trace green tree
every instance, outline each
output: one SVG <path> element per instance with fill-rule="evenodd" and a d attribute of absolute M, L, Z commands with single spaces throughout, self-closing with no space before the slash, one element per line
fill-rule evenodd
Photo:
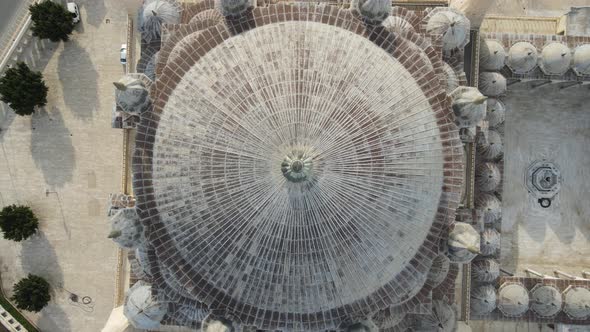
<path fill-rule="evenodd" d="M 74 14 L 69 12 L 63 5 L 48 0 L 29 6 L 29 10 L 31 15 L 31 19 L 33 23 L 32 29 L 33 35 L 42 39 L 49 39 L 54 42 L 64 41 L 64 42 L 69 40 L 69 36 L 72 32 L 75 25 L 73 21 L 74 17 Z"/>
<path fill-rule="evenodd" d="M 7 239 L 17 241 L 21 241 L 28 238 L 36 232 L 38 228 L 38 219 L 29 207 L 25 206 L 10 205 L 5 207 L 4 207 L 0 213 L 0 229 L 4 234 L 4 238 Z"/>
<path fill-rule="evenodd" d="M 48 282 L 41 277 L 30 274 L 26 278 L 22 279 L 14 285 L 13 294 L 11 300 L 15 303 L 17 308 L 22 310 L 26 310 L 34 312 L 38 312 L 44 308 L 47 305 L 51 298 L 50 291 L 50 286 Z"/>
<path fill-rule="evenodd" d="M 47 95 L 48 89 L 43 80 L 42 73 L 31 71 L 25 63 L 19 62 L 16 66 L 7 70 L 4 76 L 0 78 L 0 90 L 1 100 L 6 103 L 14 110 L 16 114 L 23 116 L 32 114 L 37 106 L 44 106 L 47 102 Z"/>

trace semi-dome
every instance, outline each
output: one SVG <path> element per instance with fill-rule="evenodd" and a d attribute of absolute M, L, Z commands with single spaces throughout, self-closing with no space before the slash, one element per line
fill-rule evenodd
<path fill-rule="evenodd" d="M 485 192 L 491 192 L 495 190 L 498 186 L 501 180 L 501 175 L 499 170 L 496 164 L 491 162 L 480 163 L 476 168 L 475 175 L 475 185 L 480 191 Z"/>
<path fill-rule="evenodd" d="M 388 16 L 382 23 L 383 26 L 388 30 L 395 33 L 399 33 L 404 31 L 408 31 L 415 32 L 415 29 L 411 23 L 410 23 L 405 19 L 401 17 L 397 16 Z"/>
<path fill-rule="evenodd" d="M 502 139 L 499 133 L 495 130 L 488 130 L 487 134 L 483 133 L 478 136 L 477 141 L 477 153 L 486 160 L 493 160 L 499 157 L 503 154 L 503 146 Z"/>
<path fill-rule="evenodd" d="M 114 82 L 115 90 L 115 100 L 118 107 L 123 111 L 130 114 L 138 115 L 147 110 L 150 104 L 149 93 L 149 85 L 151 84 L 151 80 L 146 76 L 142 74 L 130 74 L 125 76 L 118 81 Z"/>
<path fill-rule="evenodd" d="M 505 64 L 506 54 L 503 45 L 499 42 L 495 40 L 486 40 L 481 43 L 480 52 L 480 65 L 481 69 L 489 71 L 497 71 L 503 68 Z"/>
<path fill-rule="evenodd" d="M 483 215 L 483 219 L 484 223 L 493 223 L 501 218 L 501 203 L 499 199 L 495 195 L 487 193 L 482 193 L 477 194 L 475 201 L 475 208 L 480 211 Z"/>
<path fill-rule="evenodd" d="M 483 259 L 472 262 L 472 276 L 474 280 L 479 282 L 486 283 L 494 282 L 498 278 L 500 274 L 500 267 L 499 263 L 495 260 L 491 259 Z"/>
<path fill-rule="evenodd" d="M 491 285 L 484 285 L 475 288 L 471 290 L 470 301 L 470 307 L 472 312 L 477 315 L 486 315 L 492 312 L 496 307 L 497 296 L 496 295 L 496 289 Z"/>
<path fill-rule="evenodd" d="M 480 74 L 479 81 L 479 89 L 484 95 L 489 96 L 499 96 L 505 93 L 507 88 L 507 84 L 506 79 L 502 74 L 495 72 L 484 72 Z"/>
<path fill-rule="evenodd" d="M 487 97 L 481 94 L 477 88 L 472 87 L 460 86 L 453 91 L 450 95 L 452 99 L 452 106 L 455 117 L 456 124 L 461 128 L 471 127 L 474 126 L 486 117 L 486 103 Z"/>
<path fill-rule="evenodd" d="M 164 317 L 167 311 L 167 303 L 159 303 L 152 294 L 151 285 L 142 281 L 138 281 L 128 290 L 125 299 L 124 314 L 134 327 L 138 329 L 155 330 L 160 327 L 160 323 Z"/>
<path fill-rule="evenodd" d="M 519 284 L 506 284 L 501 287 L 500 288 L 498 296 L 498 307 L 502 313 L 506 316 L 511 317 L 519 317 L 523 315 L 528 310 L 529 306 L 529 294 L 527 289 L 523 285 Z"/>
<path fill-rule="evenodd" d="M 156 65 L 158 61 L 158 58 L 159 52 L 155 52 L 147 63 L 143 72 L 143 74 L 153 82 L 156 80 Z"/>
<path fill-rule="evenodd" d="M 143 243 L 137 247 L 134 251 L 134 259 L 130 262 L 131 270 L 136 277 L 145 280 L 149 280 L 152 276 L 151 268 L 152 269 L 151 263 L 148 258 L 148 251 L 146 243 Z"/>
<path fill-rule="evenodd" d="M 384 21 L 390 14 L 392 7 L 391 1 L 387 0 L 353 0 L 351 7 L 360 13 L 364 20 L 370 23 L 374 24 L 378 24 Z"/>
<path fill-rule="evenodd" d="M 581 76 L 584 75 L 590 75 L 590 44 L 586 44 L 579 46 L 575 49 L 573 59 L 573 68 L 576 73 Z"/>
<path fill-rule="evenodd" d="M 189 22 L 191 24 L 195 24 L 199 23 L 208 25 L 212 26 L 223 21 L 224 18 L 220 11 L 216 9 L 207 9 L 198 13 L 191 18 Z"/>
<path fill-rule="evenodd" d="M 174 24 L 179 23 L 182 9 L 181 5 L 175 0 L 145 0 L 142 9 L 140 27 L 141 35 L 143 40 L 148 43 L 160 39 L 162 24 Z"/>
<path fill-rule="evenodd" d="M 450 260 L 447 256 L 443 254 L 439 254 L 434 260 L 432 264 L 431 268 L 428 274 L 427 281 L 433 288 L 438 286 L 444 281 L 447 276 L 450 269 L 450 264 L 451 264 Z"/>
<path fill-rule="evenodd" d="M 538 316 L 543 317 L 553 317 L 558 314 L 561 310 L 563 302 L 562 295 L 558 289 L 552 286 L 546 285 L 536 285 L 531 291 L 531 308 Z"/>
<path fill-rule="evenodd" d="M 461 222 L 457 222 L 449 235 L 448 244 L 449 257 L 453 262 L 460 263 L 465 263 L 469 262 L 474 258 L 475 258 L 480 251 L 480 235 L 476 229 L 472 225 Z"/>
<path fill-rule="evenodd" d="M 459 48 L 463 48 L 469 41 L 470 23 L 468 19 L 463 14 L 457 10 L 449 7 L 435 7 L 428 15 L 427 19 L 426 29 L 429 34 L 442 35 L 443 46 L 443 50 L 448 51 Z"/>
<path fill-rule="evenodd" d="M 134 191 L 143 225 L 150 225 L 147 234 L 154 286 L 203 303 L 213 313 L 261 330 L 281 330 L 296 325 L 307 331 L 338 329 L 345 323 L 408 300 L 422 288 L 437 252 L 431 241 L 444 242 L 449 234 L 439 231 L 447 227 L 460 198 L 461 180 L 454 177 L 462 170 L 462 150 L 456 126 L 452 122 L 443 83 L 432 69 L 432 58 L 419 56 L 423 49 L 413 45 L 419 35 L 392 35 L 382 28 L 384 41 L 378 44 L 366 37 L 375 29 L 348 10 L 318 6 L 287 6 L 300 20 L 290 20 L 291 15 L 279 15 L 286 5 L 282 3 L 247 12 L 249 25 L 237 33 L 233 24 L 242 19 L 227 19 L 185 44 L 172 35 L 169 40 L 185 55 L 167 61 L 163 54 L 174 46 L 163 45 L 157 82 L 152 90 L 154 108 L 142 115 L 134 158 Z M 436 57 L 435 48 L 428 46 L 424 48 Z M 319 320 L 300 317 L 324 317 Z"/>
<path fill-rule="evenodd" d="M 493 228 L 487 228 L 482 232 L 481 241 L 481 245 L 480 250 L 482 255 L 487 256 L 494 255 L 500 248 L 500 234 Z"/>
<path fill-rule="evenodd" d="M 417 321 L 416 331 L 425 332 L 452 332 L 456 330 L 457 322 L 456 313 L 453 307 L 447 303 L 441 300 L 434 300 L 432 304 L 432 313 L 425 315 L 419 315 Z"/>
<path fill-rule="evenodd" d="M 517 42 L 510 48 L 508 53 L 507 64 L 514 73 L 519 74 L 525 74 L 529 72 L 534 69 L 537 65 L 538 54 L 535 46 L 528 42 Z"/>
<path fill-rule="evenodd" d="M 446 83 L 446 88 L 447 94 L 451 94 L 454 90 L 460 86 L 460 83 L 457 74 L 453 68 L 447 63 L 443 61 L 443 67 L 444 79 Z"/>
<path fill-rule="evenodd" d="M 570 68 L 572 60 L 572 53 L 570 49 L 565 45 L 561 43 L 557 42 L 552 42 L 544 47 L 541 54 L 541 58 L 540 65 L 541 69 L 545 74 L 550 75 L 562 75 Z"/>
<path fill-rule="evenodd" d="M 563 309 L 566 314 L 573 319 L 579 320 L 586 319 L 590 314 L 590 291 L 586 288 L 578 286 L 570 286 L 564 293 L 564 307 Z"/>
<path fill-rule="evenodd" d="M 503 102 L 498 99 L 494 98 L 489 98 L 487 101 L 487 106 L 486 119 L 490 128 L 496 128 L 504 123 L 505 119 L 505 114 L 506 108 Z"/>
<path fill-rule="evenodd" d="M 140 220 L 135 208 L 126 208 L 124 209 L 119 209 L 111 218 L 111 231 L 107 238 L 110 238 L 121 247 L 129 249 L 138 247 L 145 239 L 143 233 L 143 227 L 140 222 Z"/>

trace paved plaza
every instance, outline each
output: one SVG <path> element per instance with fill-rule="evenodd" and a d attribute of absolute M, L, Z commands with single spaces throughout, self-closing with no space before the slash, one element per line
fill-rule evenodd
<path fill-rule="evenodd" d="M 126 38 L 127 10 L 118 0 L 77 0 L 83 18 L 68 43 L 38 43 L 25 52 L 28 64 L 33 68 L 42 71 L 49 90 L 47 107 L 30 117 L 19 117 L 2 105 L 0 115 L 0 141 L 2 145 L 0 160 L 0 203 L 4 206 L 12 203 L 29 205 L 40 218 L 41 227 L 38 235 L 20 244 L 0 239 L 0 264 L 3 289 L 10 295 L 13 283 L 29 273 L 38 274 L 48 279 L 53 286 L 53 296 L 49 306 L 37 314 L 28 315 L 42 331 L 99 331 L 106 321 L 114 305 L 115 271 L 117 263 L 116 246 L 106 237 L 109 231 L 106 209 L 108 193 L 120 191 L 123 135 L 121 130 L 111 129 L 110 123 L 113 100 L 113 81 L 118 80 L 125 70 L 119 62 L 119 48 Z M 92 298 L 91 306 L 81 306 L 68 300 L 70 292 Z"/>
<path fill-rule="evenodd" d="M 590 142 L 590 117 L 587 106 L 590 101 L 590 92 L 587 85 L 560 89 L 560 84 L 548 84 L 534 89 L 529 88 L 533 82 L 512 85 L 505 100 L 507 108 L 505 124 L 505 166 L 503 196 L 502 249 L 502 268 L 522 274 L 522 270 L 528 267 L 549 275 L 555 268 L 580 276 L 581 271 L 590 267 L 590 209 L 587 203 L 587 198 L 590 194 L 590 184 L 587 180 L 590 158 L 587 153 Z M 524 177 L 526 168 L 535 160 L 546 159 L 553 161 L 559 166 L 563 180 L 561 190 L 549 208 L 543 209 L 527 192 Z"/>

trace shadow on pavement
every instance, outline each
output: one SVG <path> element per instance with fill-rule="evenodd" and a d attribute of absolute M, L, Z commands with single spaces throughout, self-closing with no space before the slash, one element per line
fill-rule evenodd
<path fill-rule="evenodd" d="M 37 167 L 41 169 L 47 184 L 50 190 L 64 186 L 64 184 L 71 181 L 76 162 L 75 157 L 75 151 L 72 142 L 72 135 L 66 127 L 60 110 L 54 107 L 50 113 L 43 110 L 39 110 L 32 116 L 31 127 L 31 153 Z"/>
<path fill-rule="evenodd" d="M 22 242 L 21 259 L 24 275 L 33 274 L 43 277 L 51 284 L 51 294 L 52 298 L 49 304 L 40 313 L 40 317 L 36 324 L 44 331 L 70 331 L 69 319 L 67 315 L 60 306 L 67 300 L 67 295 L 63 288 L 64 281 L 63 276 L 63 272 L 59 264 L 55 250 L 44 234 L 40 232 L 30 238 Z"/>
<path fill-rule="evenodd" d="M 72 40 L 64 44 L 64 49 L 60 55 L 58 63 L 58 68 L 59 78 L 62 85 L 63 96 L 66 107 L 70 109 L 74 116 L 84 120 L 88 120 L 92 118 L 94 113 L 99 107 L 98 93 L 97 88 L 98 74 L 87 51 L 79 45 L 77 41 Z"/>
<path fill-rule="evenodd" d="M 86 20 L 91 26 L 98 27 L 102 23 L 106 15 L 106 7 L 103 0 L 87 0 L 78 4 L 85 9 L 86 13 L 87 14 L 82 17 L 82 21 Z"/>

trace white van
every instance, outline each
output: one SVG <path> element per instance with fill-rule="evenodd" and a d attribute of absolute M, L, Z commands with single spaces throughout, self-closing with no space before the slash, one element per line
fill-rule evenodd
<path fill-rule="evenodd" d="M 80 22 L 80 14 L 79 9 L 76 3 L 72 2 L 68 2 L 67 5 L 67 10 L 73 14 L 74 14 L 73 23 L 77 23 Z"/>

